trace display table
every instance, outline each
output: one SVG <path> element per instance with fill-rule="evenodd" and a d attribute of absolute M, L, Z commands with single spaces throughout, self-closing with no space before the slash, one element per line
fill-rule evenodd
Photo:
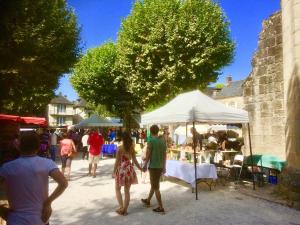
<path fill-rule="evenodd" d="M 193 164 L 188 163 L 180 161 L 172 160 L 167 160 L 166 165 L 166 171 L 165 176 L 175 177 L 176 178 L 183 180 L 188 183 L 191 184 L 192 188 L 195 188 L 196 184 L 194 166 Z M 211 190 L 211 186 L 213 182 L 213 181 L 217 179 L 217 171 L 215 165 L 211 164 L 204 163 L 202 164 L 197 165 L 197 182 L 202 181 L 208 184 Z M 207 181 L 209 180 L 210 182 Z"/>
<path fill-rule="evenodd" d="M 111 155 L 115 156 L 116 154 L 117 149 L 117 145 L 113 144 L 104 144 L 102 147 L 102 154 L 105 155 Z"/>

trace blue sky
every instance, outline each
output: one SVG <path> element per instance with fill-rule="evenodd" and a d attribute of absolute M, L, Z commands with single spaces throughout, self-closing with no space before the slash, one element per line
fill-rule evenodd
<path fill-rule="evenodd" d="M 262 21 L 267 18 L 272 14 L 280 9 L 280 0 L 219 0 L 220 5 L 230 22 L 231 35 L 236 44 L 235 58 L 232 64 L 223 68 L 222 73 L 217 83 L 223 83 L 226 76 L 230 75 L 236 80 L 245 79 L 251 71 L 251 60 L 257 46 L 259 33 L 262 28 Z M 68 4 L 73 8 L 78 18 L 78 22 L 82 28 L 81 36 L 84 50 L 98 46 L 109 40 L 116 41 L 122 18 L 125 18 L 130 12 L 133 0 L 67 0 Z M 60 81 L 60 85 L 56 92 L 61 92 L 71 100 L 75 100 L 78 96 L 71 86 L 68 80 L 68 76 L 64 76 Z"/>

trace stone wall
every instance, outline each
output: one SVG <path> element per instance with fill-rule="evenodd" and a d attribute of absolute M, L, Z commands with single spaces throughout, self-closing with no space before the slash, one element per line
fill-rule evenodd
<path fill-rule="evenodd" d="M 285 142 L 286 146 L 287 158 L 288 166 L 299 170 L 300 174 L 300 0 L 281 0 L 282 14 L 283 42 L 283 66 L 284 88 L 284 102 L 286 113 L 286 126 L 285 128 L 286 138 Z"/>
<path fill-rule="evenodd" d="M 252 60 L 252 71 L 244 84 L 243 94 L 244 98 L 245 109 L 249 112 L 251 137 L 253 154 L 258 154 L 262 153 L 269 154 L 273 154 L 283 159 L 286 159 L 285 146 L 285 121 L 284 98 L 283 90 L 284 86 L 283 77 L 283 66 L 282 62 L 283 58 L 282 53 L 282 33 L 281 12 L 277 12 L 268 19 L 263 22 L 263 28 L 260 34 L 258 44 L 258 48 Z M 249 149 L 247 140 L 246 143 L 246 149 Z M 248 137 L 247 130 L 245 136 Z"/>

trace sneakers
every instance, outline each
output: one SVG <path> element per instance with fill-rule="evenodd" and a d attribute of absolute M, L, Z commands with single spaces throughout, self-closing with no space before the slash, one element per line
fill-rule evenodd
<path fill-rule="evenodd" d="M 150 207 L 150 202 L 146 199 L 141 199 L 141 201 L 145 207 Z"/>

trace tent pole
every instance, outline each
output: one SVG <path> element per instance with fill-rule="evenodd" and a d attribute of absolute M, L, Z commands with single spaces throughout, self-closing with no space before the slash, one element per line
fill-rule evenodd
<path fill-rule="evenodd" d="M 188 131 L 188 123 L 186 123 L 186 139 L 187 141 Z"/>
<path fill-rule="evenodd" d="M 250 128 L 250 124 L 248 123 L 247 122 L 248 130 L 249 146 L 250 151 L 251 163 L 251 167 L 253 178 L 253 190 L 255 190 L 255 181 L 253 171 L 254 171 L 253 168 L 253 159 L 252 148 L 251 141 Z"/>
<path fill-rule="evenodd" d="M 197 141 L 195 135 L 195 123 L 193 120 L 193 142 L 194 158 L 194 162 L 195 178 L 195 188 L 196 196 L 196 200 L 198 200 L 198 194 L 197 179 L 197 165 L 196 150 L 196 146 L 197 142 L 195 141 Z"/>

